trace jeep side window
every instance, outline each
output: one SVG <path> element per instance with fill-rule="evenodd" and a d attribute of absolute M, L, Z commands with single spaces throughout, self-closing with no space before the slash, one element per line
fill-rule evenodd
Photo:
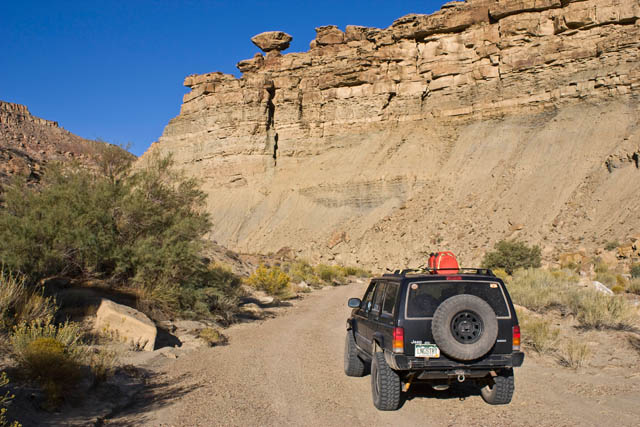
<path fill-rule="evenodd" d="M 398 289 L 398 283 L 387 283 L 385 297 L 382 309 L 382 315 L 393 316 L 393 311 L 396 302 Z"/>
<path fill-rule="evenodd" d="M 385 286 L 386 284 L 382 282 L 383 283 L 378 283 L 377 286 L 375 294 L 373 306 L 371 311 L 376 315 L 380 313 L 382 306 L 384 294 Z"/>
<path fill-rule="evenodd" d="M 371 308 L 372 304 L 373 297 L 376 285 L 374 282 L 373 284 L 371 284 L 364 297 L 362 301 L 361 306 L 360 308 L 366 312 L 369 312 Z"/>

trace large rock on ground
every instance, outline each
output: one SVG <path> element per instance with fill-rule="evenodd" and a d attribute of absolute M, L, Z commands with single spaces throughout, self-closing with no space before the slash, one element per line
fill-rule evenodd
<path fill-rule="evenodd" d="M 287 49 L 292 39 L 292 36 L 284 32 L 280 31 L 270 31 L 261 33 L 252 37 L 251 40 L 255 45 L 265 52 L 268 52 L 274 50 L 281 51 Z"/>
<path fill-rule="evenodd" d="M 103 299 L 98 310 L 95 327 L 98 332 L 106 332 L 114 335 L 118 338 L 129 342 L 146 351 L 153 351 L 157 333 L 156 325 L 144 314 L 130 307 L 113 302 L 109 300 Z"/>

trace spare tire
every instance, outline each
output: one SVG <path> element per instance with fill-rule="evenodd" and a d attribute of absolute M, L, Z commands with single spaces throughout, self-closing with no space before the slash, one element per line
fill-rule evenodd
<path fill-rule="evenodd" d="M 461 294 L 449 298 L 439 305 L 434 314 L 432 322 L 432 334 L 435 342 L 443 353 L 454 359 L 465 361 L 477 359 L 488 353 L 495 344 L 498 333 L 498 324 L 495 313 L 489 304 L 477 296 L 465 294 Z"/>

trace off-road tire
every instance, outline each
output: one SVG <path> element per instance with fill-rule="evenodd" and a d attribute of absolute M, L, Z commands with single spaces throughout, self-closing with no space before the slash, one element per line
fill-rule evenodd
<path fill-rule="evenodd" d="M 364 376 L 365 372 L 365 364 L 358 356 L 356 347 L 355 342 L 352 331 L 347 331 L 345 342 L 344 359 L 344 371 L 347 376 L 356 377 L 360 377 Z"/>
<path fill-rule="evenodd" d="M 435 342 L 443 353 L 454 359 L 465 361 L 477 359 L 487 354 L 494 347 L 498 333 L 498 324 L 495 313 L 489 304 L 477 296 L 466 294 L 461 294 L 449 298 L 439 305 L 434 314 L 432 321 L 432 332 Z M 452 323 L 455 317 L 461 313 L 471 313 L 481 321 L 482 327 L 476 342 L 471 343 L 462 343 L 457 340 L 452 330 Z"/>
<path fill-rule="evenodd" d="M 396 410 L 400 407 L 401 383 L 399 375 L 387 365 L 382 352 L 375 352 L 373 355 L 371 369 L 371 380 L 373 403 L 376 408 L 383 411 L 391 411 Z"/>
<path fill-rule="evenodd" d="M 481 396 L 486 403 L 493 405 L 501 405 L 510 403 L 514 392 L 514 377 L 512 369 L 507 369 L 500 372 L 497 376 L 493 377 L 493 385 L 486 385 L 481 390 Z"/>

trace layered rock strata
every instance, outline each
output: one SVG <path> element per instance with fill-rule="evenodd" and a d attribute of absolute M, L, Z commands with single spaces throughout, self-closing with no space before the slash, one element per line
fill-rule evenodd
<path fill-rule="evenodd" d="M 622 239 L 640 229 L 640 216 L 638 155 L 640 151 L 638 94 L 640 90 L 640 2 L 636 0 L 476 0 L 448 3 L 432 15 L 411 14 L 397 20 L 387 29 L 347 26 L 344 32 L 334 26 L 319 27 L 308 52 L 283 54 L 276 51 L 237 63 L 243 77 L 219 73 L 188 76 L 183 83 L 192 90 L 185 95 L 179 116 L 171 120 L 151 152 L 171 153 L 190 175 L 201 178 L 208 193 L 215 240 L 236 250 L 268 252 L 291 246 L 300 256 L 382 268 L 419 264 L 430 249 L 456 249 L 467 264 L 477 260 L 499 238 L 516 237 L 544 245 L 546 257 L 570 248 L 596 246 L 607 240 Z"/>
<path fill-rule="evenodd" d="M 41 175 L 45 164 L 50 161 L 64 161 L 72 159 L 86 160 L 95 149 L 95 142 L 86 140 L 59 127 L 57 122 L 52 121 L 33 116 L 25 105 L 16 104 L 0 101 L 0 183 L 5 182 L 10 176 L 20 175 L 37 182 Z"/>

